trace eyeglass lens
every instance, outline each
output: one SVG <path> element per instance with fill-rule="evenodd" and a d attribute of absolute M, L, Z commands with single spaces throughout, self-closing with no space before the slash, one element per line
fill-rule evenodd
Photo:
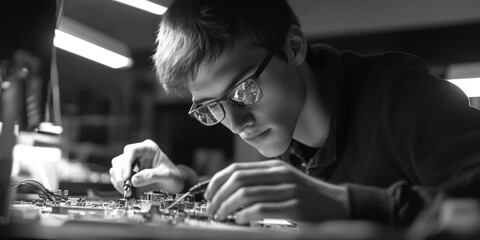
<path fill-rule="evenodd" d="M 252 105 L 258 101 L 262 96 L 262 92 L 254 80 L 248 79 L 243 82 L 237 86 L 229 93 L 228 98 L 231 102 L 241 107 L 248 107 Z M 201 122 L 206 125 L 213 125 L 223 120 L 225 113 L 223 107 L 220 103 L 216 102 L 212 102 L 196 109 L 193 113 L 194 117 Z"/>
<path fill-rule="evenodd" d="M 200 107 L 193 112 L 192 113 L 196 119 L 206 125 L 213 125 L 217 123 L 223 119 L 224 117 L 224 112 L 221 105 L 217 102 L 213 102 L 204 106 Z"/>
<path fill-rule="evenodd" d="M 243 82 L 234 89 L 230 93 L 228 96 L 229 100 L 234 103 L 241 107 L 247 107 L 255 103 L 262 97 L 262 93 L 258 86 L 257 85 L 252 79 L 249 79 Z"/>

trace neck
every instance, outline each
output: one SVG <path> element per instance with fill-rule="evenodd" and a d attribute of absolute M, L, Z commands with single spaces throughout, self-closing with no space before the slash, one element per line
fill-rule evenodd
<path fill-rule="evenodd" d="M 328 136 L 330 127 L 330 115 L 324 104 L 322 104 L 317 87 L 315 84 L 315 79 L 316 77 L 306 62 L 305 62 L 299 66 L 300 74 L 305 82 L 306 94 L 305 102 L 296 125 L 293 138 L 307 146 L 319 148 L 323 146 Z"/>

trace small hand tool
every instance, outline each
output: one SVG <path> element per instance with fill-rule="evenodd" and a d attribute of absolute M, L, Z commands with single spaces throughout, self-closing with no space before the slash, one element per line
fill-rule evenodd
<path fill-rule="evenodd" d="M 134 160 L 132 164 L 131 169 L 130 175 L 127 180 L 125 180 L 123 189 L 124 191 L 124 193 L 123 198 L 125 199 L 127 193 L 131 190 L 132 190 L 132 196 L 133 194 L 133 187 L 131 181 L 132 176 L 139 172 L 140 170 L 140 162 L 138 158 Z"/>
<path fill-rule="evenodd" d="M 165 208 L 165 210 L 169 210 L 169 209 L 177 204 L 189 195 L 197 194 L 205 192 L 210 181 L 211 180 L 207 180 L 197 184 L 190 188 L 188 192 L 185 193 L 179 198 L 174 202 Z"/>

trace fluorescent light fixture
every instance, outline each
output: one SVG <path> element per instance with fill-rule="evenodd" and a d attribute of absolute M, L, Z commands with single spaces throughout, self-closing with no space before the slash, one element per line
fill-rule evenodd
<path fill-rule="evenodd" d="M 63 16 L 60 20 L 59 26 L 55 31 L 54 46 L 78 55 L 116 69 L 130 67 L 133 63 L 128 47 L 125 43 L 87 26 L 67 17 Z"/>
<path fill-rule="evenodd" d="M 448 81 L 456 85 L 463 90 L 468 97 L 480 97 L 480 77 L 476 78 L 469 78 L 453 79 L 449 79 Z"/>
<path fill-rule="evenodd" d="M 157 4 L 146 0 L 113 0 L 133 7 L 158 15 L 160 15 L 164 14 L 167 9 L 166 7 Z"/>
<path fill-rule="evenodd" d="M 132 60 L 126 57 L 91 43 L 82 39 L 69 34 L 57 29 L 55 31 L 54 46 L 78 55 L 89 59 L 105 65 L 115 69 L 128 67 L 132 65 Z"/>
<path fill-rule="evenodd" d="M 452 64 L 448 66 L 445 78 L 449 81 L 456 85 L 463 90 L 468 97 L 480 97 L 480 62 L 467 62 L 465 63 L 458 63 Z"/>

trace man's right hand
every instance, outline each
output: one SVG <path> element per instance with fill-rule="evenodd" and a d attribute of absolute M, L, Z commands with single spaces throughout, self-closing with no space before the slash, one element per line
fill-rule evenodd
<path fill-rule="evenodd" d="M 131 179 L 133 187 L 141 187 L 152 184 L 156 189 L 160 189 L 172 193 L 179 193 L 184 187 L 184 181 L 180 170 L 173 164 L 165 153 L 151 140 L 146 140 L 142 142 L 126 145 L 122 154 L 112 159 L 112 166 L 110 170 L 110 179 L 115 188 L 121 193 L 123 194 L 124 181 L 127 180 L 130 174 L 132 162 L 136 159 L 139 159 L 140 163 L 140 170 L 137 174 L 133 175 Z M 130 191 L 127 195 L 128 196 L 132 195 Z"/>

